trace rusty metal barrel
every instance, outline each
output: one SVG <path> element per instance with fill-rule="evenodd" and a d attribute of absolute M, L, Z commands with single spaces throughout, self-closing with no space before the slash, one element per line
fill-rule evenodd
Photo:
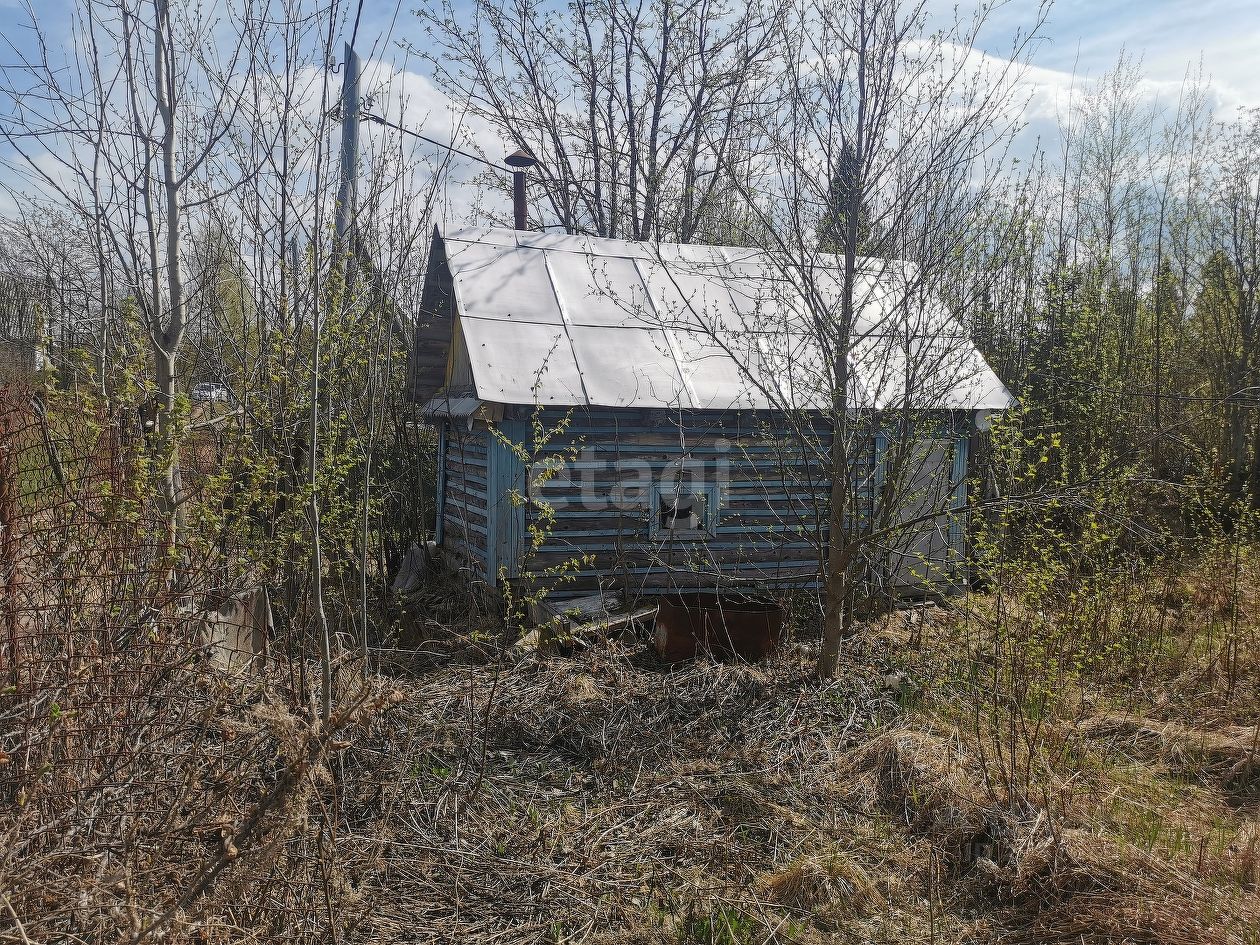
<path fill-rule="evenodd" d="M 720 658 L 734 658 L 752 662 L 768 656 L 781 642 L 785 611 L 781 603 L 768 597 L 742 594 L 692 593 L 665 596 L 661 599 L 656 619 L 655 640 L 658 653 L 667 661 L 687 660 L 706 652 Z"/>

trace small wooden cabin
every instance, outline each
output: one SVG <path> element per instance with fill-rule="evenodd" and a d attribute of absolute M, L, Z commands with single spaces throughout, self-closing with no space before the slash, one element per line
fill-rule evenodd
<path fill-rule="evenodd" d="M 827 524 L 829 424 L 828 362 L 800 286 L 762 252 L 736 248 L 657 244 L 481 228 L 434 235 L 412 353 L 410 393 L 439 431 L 436 540 L 489 584 L 534 574 L 560 599 L 613 590 L 623 595 L 709 589 L 719 584 L 748 582 L 762 588 L 816 584 Z M 856 515 L 876 516 L 893 441 L 904 447 L 905 419 L 913 414 L 917 486 L 893 513 L 909 520 L 964 507 L 970 443 L 989 413 L 1009 407 L 1012 398 L 938 299 L 909 292 L 906 264 L 867 260 L 862 269 L 848 403 L 869 432 L 851 452 L 850 507 Z M 871 570 L 877 582 L 896 594 L 920 594 L 967 581 L 962 516 L 942 514 L 919 526 L 899 548 L 889 544 Z M 810 273 L 811 293 L 838 293 L 837 260 L 824 256 Z"/>

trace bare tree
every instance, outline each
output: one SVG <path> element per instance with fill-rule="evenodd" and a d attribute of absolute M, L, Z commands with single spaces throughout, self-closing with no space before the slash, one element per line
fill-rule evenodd
<path fill-rule="evenodd" d="M 431 58 L 444 89 L 509 139 L 531 150 L 541 163 L 533 175 L 553 216 L 567 232 L 639 240 L 695 241 L 723 224 L 729 195 L 728 174 L 746 158 L 751 119 L 775 97 L 770 77 L 779 11 L 756 0 L 674 0 L 648 5 L 636 0 L 577 0 L 568 18 L 533 0 L 514 0 L 506 6 L 479 0 L 466 17 L 448 5 L 440 14 L 420 11 L 438 50 Z"/>
<path fill-rule="evenodd" d="M 147 335 L 155 379 L 150 418 L 159 448 L 159 502 L 168 525 L 167 554 L 174 553 L 181 516 L 179 450 L 182 433 L 176 396 L 178 360 L 189 323 L 186 248 L 190 211 L 212 197 L 197 186 L 215 162 L 238 109 L 241 85 L 217 79 L 254 66 L 243 43 L 221 52 L 205 42 L 211 26 L 200 8 L 173 7 L 167 0 L 85 0 L 76 6 L 74 40 L 63 61 L 38 22 L 34 24 L 38 54 L 5 71 L 10 113 L 0 133 L 25 161 L 26 171 L 90 226 L 101 266 L 118 272 L 117 289 L 136 301 Z"/>
<path fill-rule="evenodd" d="M 994 12 L 987 6 L 931 32 L 925 4 L 875 0 L 820 4 L 806 1 L 789 8 L 778 47 L 786 67 L 780 106 L 762 130 L 758 154 L 762 174 L 753 187 L 734 181 L 757 216 L 776 265 L 804 297 L 804 328 L 819 359 L 813 374 L 824 395 L 827 424 L 826 468 L 831 483 L 826 508 L 823 644 L 817 670 L 825 677 L 835 672 L 840 646 L 850 624 L 855 590 L 866 579 L 869 560 L 946 509 L 950 492 L 934 485 L 928 499 L 921 497 L 925 429 L 933 416 L 954 404 L 954 387 L 967 384 L 975 368 L 963 355 L 968 348 L 933 303 L 940 274 L 969 241 L 977 211 L 1001 180 L 1002 159 L 1020 113 L 1015 85 L 1044 18 L 1045 7 L 1000 58 L 979 56 L 977 38 Z M 890 446 L 877 502 L 864 510 L 857 501 L 872 486 L 852 473 L 878 426 L 889 429 Z M 819 224 L 831 235 L 833 255 L 819 252 Z"/>
<path fill-rule="evenodd" d="M 1224 371 L 1229 389 L 1225 393 L 1228 454 L 1233 478 L 1239 487 L 1248 486 L 1254 499 L 1260 495 L 1260 426 L 1255 405 L 1260 399 L 1260 170 L 1254 158 L 1260 145 L 1260 110 L 1245 113 L 1239 122 L 1227 129 L 1222 145 L 1216 209 L 1215 252 L 1207 273 L 1227 323 L 1222 333 L 1221 348 L 1225 355 Z"/>

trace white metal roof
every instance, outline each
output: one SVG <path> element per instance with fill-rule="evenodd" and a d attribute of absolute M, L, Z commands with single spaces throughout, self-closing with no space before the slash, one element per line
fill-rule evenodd
<path fill-rule="evenodd" d="M 430 399 L 423 404 L 420 409 L 421 416 L 428 417 L 441 417 L 464 418 L 475 416 L 484 405 L 483 401 L 475 397 L 453 396 L 443 393 Z"/>
<path fill-rule="evenodd" d="M 829 401 L 825 356 L 813 320 L 839 304 L 839 264 L 836 257 L 820 257 L 806 280 L 793 280 L 766 254 L 754 250 L 696 245 L 654 244 L 475 227 L 444 236 L 445 255 L 453 280 L 457 319 L 478 398 L 499 403 L 707 409 L 825 408 Z M 906 404 L 922 409 L 1005 409 L 1014 401 L 938 298 L 918 293 L 912 302 L 906 263 L 867 260 L 859 277 L 850 404 L 881 409 Z M 799 282 L 811 283 L 817 304 L 807 304 Z"/>

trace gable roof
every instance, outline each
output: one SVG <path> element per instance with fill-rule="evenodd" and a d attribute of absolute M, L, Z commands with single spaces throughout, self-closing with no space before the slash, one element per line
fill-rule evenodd
<path fill-rule="evenodd" d="M 813 330 L 812 313 L 838 308 L 840 264 L 836 256 L 819 256 L 808 277 L 819 304 L 808 306 L 800 286 L 766 252 L 726 247 L 645 243 L 487 228 L 461 229 L 442 237 L 431 258 L 449 270 L 455 320 L 455 356 L 466 360 L 474 393 L 482 400 L 507 404 L 710 409 L 825 409 L 829 406 L 824 331 Z M 905 405 L 926 409 L 1005 409 L 1014 401 L 939 299 L 915 291 L 907 263 L 864 259 L 858 280 L 855 331 L 850 357 L 852 406 L 881 409 Z"/>

